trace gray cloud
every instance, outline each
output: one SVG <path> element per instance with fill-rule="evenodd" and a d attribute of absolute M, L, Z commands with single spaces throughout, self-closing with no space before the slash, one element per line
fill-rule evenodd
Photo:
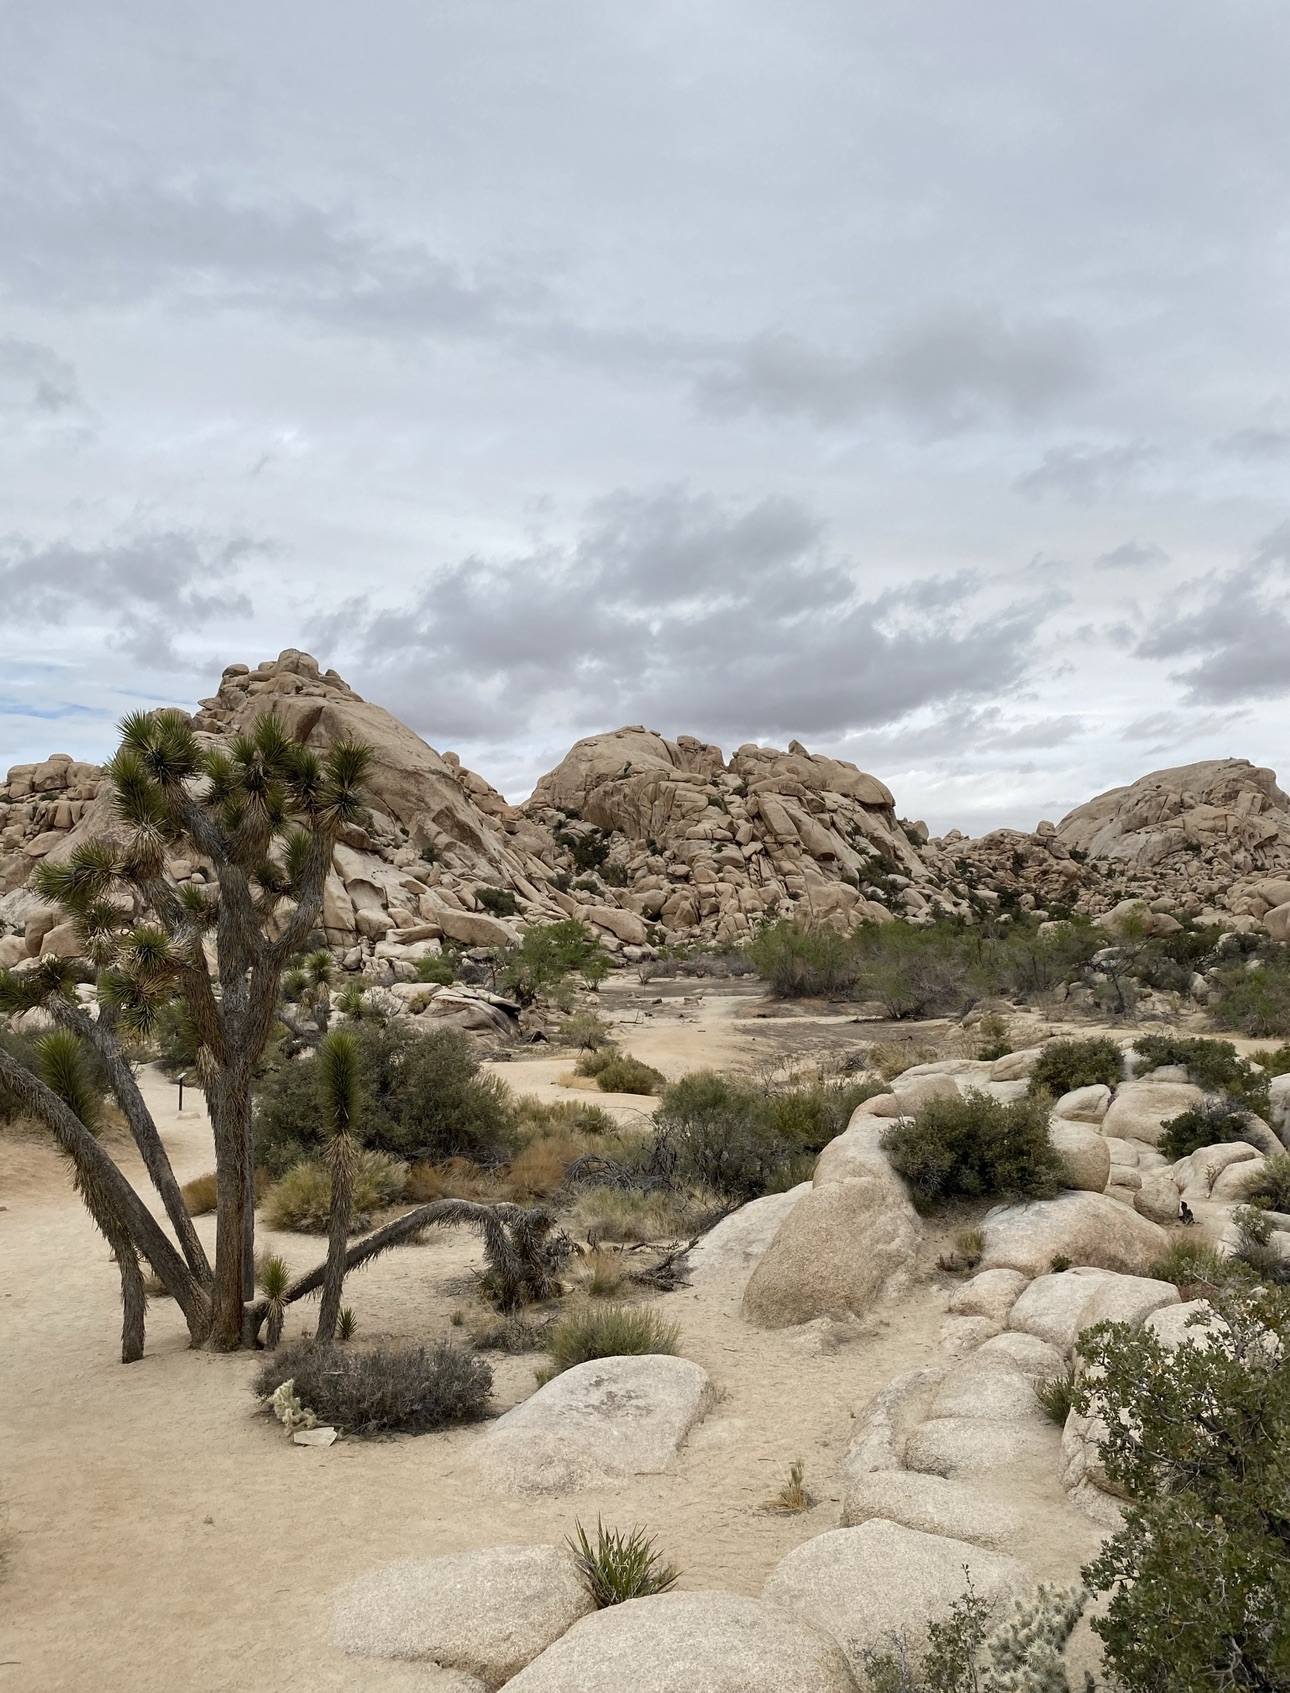
<path fill-rule="evenodd" d="M 899 331 L 872 353 L 859 358 L 828 352 L 787 333 L 765 334 L 750 341 L 734 360 L 718 366 L 702 377 L 696 389 L 703 409 L 726 418 L 750 412 L 801 418 L 827 426 L 877 412 L 891 412 L 937 430 L 956 431 L 991 417 L 1031 418 L 1088 384 L 1093 367 L 1088 333 L 1068 320 L 1005 320 L 1001 311 L 947 310 Z"/>
<path fill-rule="evenodd" d="M 974 610 L 972 577 L 922 579 L 866 597 L 851 570 L 827 552 L 818 523 L 795 501 L 774 498 L 740 511 L 673 489 L 649 495 L 619 494 L 596 505 L 576 543 L 497 561 L 472 558 L 435 576 L 411 605 L 377 612 L 356 601 L 315 624 L 313 638 L 325 643 L 360 634 L 356 655 L 367 687 L 391 691 L 424 731 L 441 739 L 523 732 L 558 710 L 579 730 L 628 719 L 726 737 L 835 735 L 863 725 L 890 723 L 929 703 L 999 696 L 1024 676 L 1035 631 L 1055 602 L 1051 596 L 988 612 Z"/>
<path fill-rule="evenodd" d="M 1160 565 L 1169 562 L 1169 555 L 1155 543 L 1142 541 L 1136 537 L 1097 557 L 1095 562 L 1099 568 L 1136 570 L 1144 567 Z"/>
<path fill-rule="evenodd" d="M 1130 443 L 1108 448 L 1081 446 L 1061 447 L 1047 451 L 1040 465 L 1016 479 L 1014 486 L 1018 492 L 1035 499 L 1053 495 L 1081 505 L 1089 505 L 1124 488 L 1140 469 L 1156 455 L 1143 443 Z"/>
<path fill-rule="evenodd" d="M 1290 454 L 1290 426 L 1262 425 L 1251 425 L 1214 442 L 1215 450 L 1227 456 L 1253 461 L 1283 458 Z"/>
<path fill-rule="evenodd" d="M 35 342 L 10 336 L 0 336 L 0 416 L 7 412 L 40 418 L 50 418 L 80 408 L 81 402 L 74 367 L 47 347 Z"/>
<path fill-rule="evenodd" d="M 254 607 L 237 585 L 237 574 L 252 555 L 264 551 L 264 546 L 243 535 L 220 540 L 188 530 L 126 534 L 98 546 L 84 547 L 65 540 L 40 543 L 18 534 L 0 538 L 0 596 L 11 628 L 35 631 L 88 622 L 100 624 L 110 647 L 133 661 L 157 669 L 188 669 L 175 647 L 176 637 L 198 631 L 213 620 L 250 618 Z"/>
<path fill-rule="evenodd" d="M 1200 596 L 1196 609 L 1166 619 L 1135 647 L 1136 655 L 1148 659 L 1195 658 L 1197 663 L 1170 674 L 1185 686 L 1184 700 L 1194 704 L 1221 704 L 1241 700 L 1276 698 L 1290 692 L 1290 605 L 1285 568 L 1290 562 L 1290 523 L 1264 537 L 1251 561 L 1228 572 L 1188 585 L 1192 594 Z"/>

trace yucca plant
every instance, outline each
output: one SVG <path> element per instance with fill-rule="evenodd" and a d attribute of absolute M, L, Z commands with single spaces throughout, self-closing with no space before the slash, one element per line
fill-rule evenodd
<path fill-rule="evenodd" d="M 607 1529 L 598 1518 L 596 1541 L 592 1543 L 580 1522 L 575 1521 L 575 1535 L 566 1540 L 575 1564 L 597 1608 L 604 1608 L 633 1599 L 667 1592 L 676 1585 L 680 1571 L 663 1561 L 652 1540 L 640 1526 L 625 1532 Z"/>
<path fill-rule="evenodd" d="M 352 1307 L 345 1307 L 340 1310 L 337 1328 L 337 1337 L 341 1342 L 346 1342 L 352 1339 L 357 1331 L 357 1321 L 355 1313 Z"/>
<path fill-rule="evenodd" d="M 290 1283 L 290 1272 L 284 1259 L 279 1255 L 273 1255 L 265 1260 L 260 1271 L 259 1282 L 267 1303 L 267 1311 L 265 1320 L 266 1342 L 270 1349 L 276 1348 L 280 1341 L 285 1319 L 285 1295 Z"/>

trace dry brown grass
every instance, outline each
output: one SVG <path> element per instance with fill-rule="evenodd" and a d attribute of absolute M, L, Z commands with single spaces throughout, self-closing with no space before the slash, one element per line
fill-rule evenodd
<path fill-rule="evenodd" d="M 618 1293 L 628 1278 L 628 1272 L 620 1253 L 597 1247 L 589 1253 L 584 1262 L 586 1292 L 593 1297 L 610 1297 Z"/>
<path fill-rule="evenodd" d="M 190 1216 L 200 1216 L 210 1214 L 216 1210 L 217 1198 L 217 1177 L 212 1171 L 197 1177 L 184 1184 L 181 1190 L 186 1207 Z"/>
<path fill-rule="evenodd" d="M 804 1460 L 798 1459 L 791 1464 L 788 1480 L 778 1492 L 764 1503 L 763 1510 L 777 1514 L 799 1514 L 812 1508 L 816 1501 L 804 1486 Z"/>

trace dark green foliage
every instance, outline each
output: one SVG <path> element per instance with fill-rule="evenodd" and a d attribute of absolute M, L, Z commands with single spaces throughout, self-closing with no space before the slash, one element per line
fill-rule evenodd
<path fill-rule="evenodd" d="M 416 964 L 416 979 L 420 982 L 449 986 L 455 981 L 457 972 L 456 963 L 452 955 L 445 953 L 423 958 Z"/>
<path fill-rule="evenodd" d="M 746 948 L 749 958 L 774 995 L 781 998 L 812 997 L 845 992 L 854 985 L 856 963 L 853 945 L 849 939 L 831 929 L 809 929 L 796 921 L 785 920 L 762 928 Z"/>
<path fill-rule="evenodd" d="M 653 1171 L 665 1184 L 711 1188 L 738 1204 L 810 1176 L 810 1163 L 824 1146 L 844 1130 L 857 1104 L 881 1089 L 873 1083 L 819 1081 L 809 1087 L 766 1091 L 710 1071 L 698 1071 L 667 1087 L 655 1117 L 656 1136 L 651 1156 Z"/>
<path fill-rule="evenodd" d="M 167 1076 L 174 1079 L 183 1073 L 192 1085 L 196 1085 L 196 1060 L 200 1041 L 189 1004 L 182 998 L 173 998 L 158 1008 L 151 1035 L 151 1043 L 156 1061 Z"/>
<path fill-rule="evenodd" d="M 96 1128 L 110 1093 L 106 1069 L 93 1050 L 65 1031 L 57 1030 L 45 1035 L 28 1035 L 0 1028 L 0 1048 L 35 1074 L 74 1110 L 88 1128 Z M 0 1125 L 13 1121 L 24 1113 L 18 1098 L 9 1092 L 0 1079 Z"/>
<path fill-rule="evenodd" d="M 1221 973 L 1217 991 L 1210 1000 L 1210 1008 L 1217 1025 L 1258 1038 L 1284 1037 L 1290 1032 L 1290 949 L 1280 946 L 1277 956 L 1261 961 L 1252 969 L 1232 969 Z"/>
<path fill-rule="evenodd" d="M 1005 1105 L 979 1092 L 962 1099 L 935 1099 L 922 1106 L 912 1120 L 896 1122 L 881 1141 L 895 1170 L 908 1182 L 916 1205 L 928 1210 L 955 1198 L 993 1198 L 1012 1199 L 1053 1197 L 1061 1187 L 1062 1165 L 1048 1138 L 1047 1111 L 1042 1103 L 1030 1098 Z"/>
<path fill-rule="evenodd" d="M 1123 1080 L 1124 1072 L 1123 1052 L 1117 1043 L 1107 1036 L 1085 1039 L 1060 1040 L 1046 1045 L 1030 1077 L 1029 1090 L 1031 1095 L 1046 1092 L 1056 1099 L 1078 1088 L 1100 1084 L 1113 1087 Z"/>
<path fill-rule="evenodd" d="M 579 975 L 592 986 L 602 980 L 610 968 L 609 958 L 592 931 L 576 918 L 528 929 L 519 945 L 502 957 L 498 974 L 499 985 L 527 1005 L 540 995 L 557 990 L 570 976 Z"/>
<path fill-rule="evenodd" d="M 513 916 L 519 912 L 514 893 L 509 889 L 480 885 L 474 889 L 476 901 L 487 912 L 499 917 Z"/>
<path fill-rule="evenodd" d="M 1198 1107 L 1190 1109 L 1163 1123 L 1159 1149 L 1169 1161 L 1176 1161 L 1205 1146 L 1236 1142 L 1245 1138 L 1250 1118 L 1249 1113 L 1226 1097 L 1220 1095 L 1202 1102 Z"/>
<path fill-rule="evenodd" d="M 1257 1052 L 1251 1056 L 1263 1067 L 1270 1078 L 1290 1072 L 1290 1041 L 1275 1048 Z"/>
<path fill-rule="evenodd" d="M 574 1066 L 579 1075 L 595 1078 L 600 1091 L 652 1095 L 660 1092 L 664 1085 L 664 1079 L 660 1072 L 641 1061 L 609 1045 L 596 1050 L 585 1051 Z"/>
<path fill-rule="evenodd" d="M 1290 1283 L 1290 1261 L 1283 1258 L 1276 1243 L 1277 1238 L 1271 1219 L 1260 1207 L 1242 1206 L 1233 1211 L 1232 1220 L 1237 1230 L 1237 1243 L 1234 1255 L 1235 1261 L 1261 1280 L 1273 1283 Z"/>
<path fill-rule="evenodd" d="M 1224 1094 L 1262 1117 L 1268 1110 L 1268 1074 L 1261 1073 L 1237 1053 L 1231 1042 L 1171 1035 L 1147 1035 L 1136 1038 L 1135 1048 L 1147 1068 L 1180 1065 L 1186 1068 L 1191 1082 L 1207 1091 Z"/>
<path fill-rule="evenodd" d="M 928 1624 L 927 1645 L 920 1663 L 912 1660 L 904 1635 L 893 1637 L 889 1650 L 868 1648 L 862 1658 L 869 1693 L 979 1693 L 977 1658 L 988 1632 L 992 1606 L 972 1589 L 969 1566 L 964 1565 L 965 1592 L 951 1607 L 946 1619 Z"/>
<path fill-rule="evenodd" d="M 545 1342 L 556 1374 L 589 1360 L 616 1356 L 675 1354 L 679 1343 L 679 1328 L 648 1307 L 590 1303 L 570 1312 L 547 1332 Z"/>
<path fill-rule="evenodd" d="M 1206 1241 L 1182 1235 L 1173 1239 L 1163 1257 L 1151 1266 L 1150 1275 L 1155 1279 L 1172 1282 L 1178 1286 L 1184 1300 L 1189 1300 L 1220 1286 L 1230 1278 L 1230 1267 Z"/>
<path fill-rule="evenodd" d="M 576 1567 L 597 1607 L 601 1608 L 671 1590 L 679 1578 L 680 1571 L 663 1562 L 643 1528 L 636 1527 L 627 1533 L 606 1529 L 598 1518 L 596 1542 L 593 1546 L 580 1522 L 575 1522 L 575 1536 L 566 1540 Z"/>
<path fill-rule="evenodd" d="M 1100 1324 L 1081 1335 L 1077 1349 L 1088 1366 L 1073 1399 L 1081 1414 L 1094 1409 L 1107 1425 L 1100 1456 L 1109 1476 L 1134 1501 L 1123 1526 L 1082 1574 L 1091 1588 L 1111 1595 L 1105 1614 L 1093 1620 L 1111 1670 L 1129 1693 L 1206 1693 L 1219 1689 L 1281 1693 L 1290 1688 L 1290 1296 L 1282 1289 L 1232 1283 L 1211 1300 L 1226 1330 L 1211 1345 L 1187 1343 L 1171 1353 L 1148 1327 L 1135 1333 L 1123 1324 Z"/>
<path fill-rule="evenodd" d="M 1249 1204 L 1256 1207 L 1283 1213 L 1290 1213 L 1290 1151 L 1270 1157 L 1246 1188 L 1246 1197 Z"/>
<path fill-rule="evenodd" d="M 493 1387 L 490 1365 L 473 1353 L 442 1343 L 433 1348 L 387 1345 L 360 1351 L 307 1341 L 274 1352 L 255 1378 L 254 1393 L 266 1401 L 281 1384 L 290 1379 L 303 1406 L 313 1411 L 321 1424 L 336 1426 L 351 1434 L 424 1433 L 479 1419 Z"/>
<path fill-rule="evenodd" d="M 469 1041 L 457 1030 L 443 1029 L 424 1034 L 374 1022 L 357 1025 L 353 1032 L 359 1050 L 361 1107 L 365 1145 L 408 1161 L 437 1162 L 450 1157 L 465 1157 L 488 1165 L 502 1161 L 512 1148 L 513 1106 L 502 1082 L 481 1074 Z M 311 1055 L 279 1064 L 262 1078 L 257 1093 L 255 1129 L 256 1161 L 276 1177 L 303 1158 L 316 1156 L 323 1148 L 319 1059 Z"/>
<path fill-rule="evenodd" d="M 1056 1425 L 1064 1427 L 1071 1408 L 1075 1379 L 1074 1369 L 1069 1367 L 1065 1374 L 1044 1379 L 1035 1385 L 1036 1396 L 1043 1410 Z"/>

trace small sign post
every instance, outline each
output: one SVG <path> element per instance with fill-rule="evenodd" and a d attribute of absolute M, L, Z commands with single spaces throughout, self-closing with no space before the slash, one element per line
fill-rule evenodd
<path fill-rule="evenodd" d="M 185 1075 L 181 1074 L 177 1079 L 178 1091 L 178 1111 L 181 1115 L 183 1108 L 183 1103 L 184 1087 L 187 1079 Z"/>

